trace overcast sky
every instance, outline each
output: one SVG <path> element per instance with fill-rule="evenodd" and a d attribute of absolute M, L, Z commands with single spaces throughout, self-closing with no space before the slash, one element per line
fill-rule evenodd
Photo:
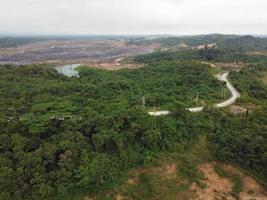
<path fill-rule="evenodd" d="M 0 0 L 0 33 L 10 34 L 175 34 L 179 35 L 192 34 L 217 33 L 254 34 L 267 34 L 267 0 Z"/>

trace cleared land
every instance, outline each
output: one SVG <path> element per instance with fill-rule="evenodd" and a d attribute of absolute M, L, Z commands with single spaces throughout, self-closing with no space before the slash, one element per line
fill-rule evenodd
<path fill-rule="evenodd" d="M 41 42 L 36 42 L 16 47 L 8 48 L 0 48 L 0 64 L 15 64 L 19 65 L 23 64 L 48 63 L 60 65 L 74 63 L 80 63 L 84 65 L 97 67 L 102 68 L 128 68 L 139 67 L 134 65 L 129 64 L 121 66 L 121 58 L 143 54 L 150 53 L 156 50 L 160 46 L 157 44 L 147 44 L 141 45 L 129 44 L 126 40 L 120 39 L 122 40 L 98 40 L 100 41 L 92 40 L 94 41 L 86 40 L 81 41 L 75 40 L 52 40 Z"/>
<path fill-rule="evenodd" d="M 207 142 L 205 137 L 201 137 L 198 142 L 192 146 L 191 150 L 186 154 L 179 152 L 168 156 L 164 155 L 157 160 L 155 166 L 142 167 L 140 168 L 131 170 L 124 182 L 120 187 L 99 196 L 89 196 L 80 199 L 89 200 L 107 199 L 122 200 L 144 199 L 148 200 L 161 199 L 171 200 L 175 199 L 180 200 L 211 200 L 220 199 L 237 200 L 235 199 L 244 200 L 254 199 L 259 200 L 265 200 L 267 197 L 267 192 L 262 185 L 253 178 L 235 166 L 228 164 L 224 164 L 213 161 L 207 148 Z"/>

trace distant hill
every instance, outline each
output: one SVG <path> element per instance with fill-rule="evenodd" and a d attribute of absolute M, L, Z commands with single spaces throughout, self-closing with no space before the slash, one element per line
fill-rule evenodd
<path fill-rule="evenodd" d="M 236 35 L 211 34 L 209 35 L 185 36 L 175 37 L 167 37 L 159 38 L 152 40 L 145 40 L 145 37 L 143 40 L 139 40 L 138 43 L 151 42 L 159 43 L 160 44 L 162 48 L 172 48 L 176 46 L 178 47 L 182 45 L 180 44 L 186 45 L 190 48 L 206 44 L 214 44 L 216 43 L 218 47 L 222 49 L 237 50 L 251 51 L 252 50 L 267 50 L 267 38 L 251 36 L 249 35 L 244 36 Z"/>
<path fill-rule="evenodd" d="M 226 49 L 234 50 L 238 50 L 238 49 L 247 51 L 254 50 L 267 50 L 267 39 L 265 38 L 259 38 L 248 35 L 247 36 L 243 36 L 236 38 L 229 38 L 224 41 L 225 42 L 219 43 L 219 45 L 220 47 Z"/>
<path fill-rule="evenodd" d="M 137 45 L 138 44 L 146 42 L 150 42 L 158 43 L 164 48 L 172 47 L 182 45 L 180 44 L 191 46 L 189 47 L 193 47 L 205 44 L 220 43 L 224 42 L 227 39 L 233 39 L 238 37 L 240 36 L 234 35 L 212 34 L 209 34 L 211 35 L 206 35 L 186 36 L 179 36 L 163 37 L 157 38 L 153 40 L 146 40 L 146 38 L 141 38 L 143 39 L 136 40 Z M 130 42 L 134 43 L 134 41 L 132 41 Z"/>
<path fill-rule="evenodd" d="M 212 34 L 207 35 L 183 36 L 171 36 L 165 35 L 157 36 L 159 35 L 151 36 L 100 36 L 96 35 L 84 36 L 69 36 L 33 37 L 8 37 L 0 38 L 0 47 L 15 47 L 33 42 L 37 42 L 54 39 L 55 40 L 114 40 L 125 39 L 129 45 L 141 45 L 157 43 L 163 48 L 170 49 L 178 49 L 193 48 L 201 45 L 210 44 L 217 44 L 218 47 L 222 49 L 251 51 L 254 50 L 267 50 L 267 39 L 262 36 L 254 36 L 248 35 L 244 36 L 236 35 Z"/>

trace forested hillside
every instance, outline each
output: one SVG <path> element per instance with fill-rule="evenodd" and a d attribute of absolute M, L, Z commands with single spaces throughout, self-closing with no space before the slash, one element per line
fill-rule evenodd
<path fill-rule="evenodd" d="M 44 198 L 54 194 L 63 195 L 79 191 L 90 192 L 100 191 L 113 185 L 126 169 L 143 164 L 149 161 L 156 152 L 170 150 L 177 144 L 191 140 L 199 134 L 198 119 L 185 111 L 185 106 L 194 105 L 194 100 L 197 93 L 206 102 L 212 102 L 220 97 L 220 91 L 224 84 L 213 77 L 213 73 L 209 66 L 194 62 L 180 62 L 174 59 L 170 61 L 163 60 L 138 70 L 127 70 L 115 72 L 110 72 L 85 68 L 80 69 L 80 78 L 67 78 L 56 73 L 56 71 L 48 66 L 27 66 L 23 67 L 1 66 L 1 97 L 0 101 L 1 109 L 0 161 L 1 171 L 1 199 L 20 198 L 31 197 L 35 200 L 38 196 Z M 146 104 L 148 108 L 153 106 L 170 109 L 174 112 L 173 116 L 158 118 L 150 117 L 141 106 L 141 100 L 144 95 L 146 99 Z"/>
<path fill-rule="evenodd" d="M 262 73 L 267 70 L 266 64 L 249 65 L 247 68 L 238 72 L 233 72 L 230 74 L 230 78 L 239 91 L 241 91 L 242 96 L 239 103 L 254 105 L 255 109 L 246 112 L 242 115 L 233 115 L 229 114 L 223 115 L 221 113 L 217 113 L 215 118 L 218 119 L 217 126 L 222 127 L 210 134 L 210 138 L 212 145 L 212 151 L 218 160 L 235 162 L 248 169 L 252 170 L 266 181 L 267 179 L 267 125 L 267 89 L 259 79 Z"/>
<path fill-rule="evenodd" d="M 248 36 L 242 36 L 238 38 L 230 38 L 221 43 L 219 43 L 220 47 L 225 49 L 232 50 L 250 51 L 257 50 L 267 50 L 267 39 L 263 38 L 257 38 L 252 36 L 246 35 Z"/>
<path fill-rule="evenodd" d="M 186 36 L 178 36 L 162 37 L 152 40 L 148 40 L 145 38 L 134 39 L 130 40 L 130 43 L 133 44 L 156 43 L 160 44 L 162 48 L 168 48 L 172 49 L 173 47 L 177 47 L 177 49 L 182 49 L 186 48 L 188 49 L 197 47 L 203 45 L 216 44 L 217 47 L 224 50 L 233 51 L 252 51 L 267 50 L 267 39 L 265 38 L 256 37 L 248 35 L 244 36 L 240 35 L 234 35 L 212 34 L 209 35 Z"/>
<path fill-rule="evenodd" d="M 236 115 L 230 114 L 227 109 L 220 110 L 213 108 L 214 102 L 221 101 L 221 92 L 225 85 L 214 77 L 218 71 L 205 64 L 200 64 L 201 54 L 197 51 L 191 51 L 179 52 L 158 52 L 148 55 L 138 56 L 135 60 L 146 65 L 142 68 L 133 70 L 108 71 L 92 69 L 87 67 L 79 67 L 80 77 L 67 78 L 57 73 L 55 69 L 48 65 L 28 66 L 18 67 L 9 65 L 1 66 L 0 83 L 0 131 L 0 199 L 6 200 L 13 199 L 45 199 L 54 198 L 61 199 L 72 194 L 98 194 L 116 187 L 129 169 L 148 164 L 161 153 L 174 152 L 178 149 L 186 152 L 187 145 L 194 142 L 201 136 L 207 136 L 213 159 L 235 163 L 247 169 L 263 180 L 267 179 L 267 163 L 266 154 L 267 150 L 266 125 L 266 87 L 258 80 L 258 75 L 266 71 L 265 62 L 261 57 L 246 57 L 254 62 L 250 67 L 237 72 L 230 72 L 230 78 L 233 83 L 240 91 L 242 96 L 238 103 L 253 103 L 254 107 L 249 112 Z M 183 173 L 194 181 L 199 175 L 195 168 L 190 165 L 190 159 L 183 158 L 190 168 L 183 168 Z M 153 117 L 146 113 L 154 107 L 158 109 L 168 109 L 173 112 L 168 116 Z M 206 104 L 207 109 L 202 113 L 189 113 L 185 107 Z M 142 96 L 146 101 L 146 107 L 142 107 Z M 194 101 L 198 93 L 199 102 Z M 223 59 L 219 53 L 216 59 Z M 227 57 L 230 61 L 233 57 Z"/>

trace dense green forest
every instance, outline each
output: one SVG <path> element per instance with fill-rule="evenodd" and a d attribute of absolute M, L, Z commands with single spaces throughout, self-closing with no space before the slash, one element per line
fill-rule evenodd
<path fill-rule="evenodd" d="M 152 40 L 148 40 L 144 37 L 145 38 L 140 38 L 132 39 L 131 38 L 130 43 L 136 44 L 153 43 L 151 42 L 159 43 L 163 48 L 166 47 L 171 47 L 176 46 L 183 43 L 187 44 L 190 47 L 206 44 L 219 43 L 223 43 L 228 39 L 233 39 L 238 38 L 241 36 L 233 35 L 213 34 L 209 34 L 211 35 L 206 35 L 186 36 L 172 36 L 160 37 Z"/>
<path fill-rule="evenodd" d="M 185 107 L 195 104 L 194 99 L 197 93 L 206 103 L 220 99 L 220 91 L 224 84 L 213 77 L 213 71 L 206 65 L 194 62 L 167 61 L 163 60 L 138 70 L 125 70 L 113 72 L 84 68 L 80 68 L 80 78 L 67 78 L 56 73 L 54 69 L 47 66 L 27 66 L 23 67 L 7 66 L 1 66 L 0 92 L 1 118 L 0 122 L 1 130 L 0 140 L 1 178 L 1 199 L 20 198 L 30 197 L 34 199 L 38 197 L 44 198 L 56 194 L 62 195 L 79 191 L 90 192 L 96 192 L 109 187 L 117 181 L 124 170 L 149 162 L 155 152 L 171 150 L 176 144 L 190 140 L 199 134 L 197 127 L 199 119 L 185 111 Z M 148 115 L 147 110 L 143 110 L 141 106 L 141 97 L 145 95 L 147 107 L 155 106 L 173 110 L 173 116 L 155 118 Z"/>
<path fill-rule="evenodd" d="M 236 88 L 240 91 L 242 95 L 239 101 L 241 103 L 250 105 L 252 104 L 254 108 L 244 114 L 238 115 L 234 115 L 227 113 L 219 113 L 215 112 L 213 117 L 218 120 L 215 123 L 217 128 L 210 134 L 209 138 L 211 142 L 211 149 L 217 159 L 224 161 L 230 161 L 241 165 L 241 166 L 251 170 L 260 177 L 266 181 L 267 181 L 267 110 L 267 88 L 259 79 L 262 72 L 267 71 L 266 64 L 252 64 L 245 69 L 238 72 L 233 72 L 230 74 L 230 78 Z"/>
<path fill-rule="evenodd" d="M 79 193 L 98 193 L 114 187 L 130 168 L 149 164 L 158 153 L 175 151 L 178 147 L 185 146 L 203 134 L 207 134 L 210 148 L 214 158 L 224 162 L 233 162 L 245 167 L 263 179 L 267 180 L 267 175 L 266 100 L 266 88 L 258 79 L 258 75 L 266 70 L 265 60 L 260 57 L 246 57 L 254 62 L 250 67 L 239 72 L 231 72 L 230 79 L 241 93 L 240 103 L 252 102 L 255 106 L 252 112 L 236 115 L 228 113 L 227 109 L 217 110 L 211 106 L 215 102 L 221 101 L 221 90 L 225 87 L 224 83 L 215 79 L 214 75 L 217 71 L 198 61 L 205 58 L 201 52 L 188 50 L 181 52 L 158 52 L 148 55 L 138 56 L 135 61 L 144 63 L 145 67 L 133 70 L 108 71 L 92 69 L 84 67 L 79 68 L 80 77 L 67 78 L 59 74 L 50 66 L 44 65 L 19 67 L 8 65 L 0 66 L 0 109 L 0 199 L 45 199 L 53 197 L 60 199 L 70 194 Z M 195 98 L 198 93 L 202 102 L 207 105 L 207 109 L 202 113 L 188 113 L 185 107 L 197 105 Z M 147 111 L 154 106 L 158 109 L 168 109 L 172 111 L 171 115 L 158 117 L 148 116 Z M 234 60 L 229 54 L 223 58 L 219 53 L 213 60 L 225 59 Z M 146 108 L 141 107 L 143 95 L 146 100 Z"/>

